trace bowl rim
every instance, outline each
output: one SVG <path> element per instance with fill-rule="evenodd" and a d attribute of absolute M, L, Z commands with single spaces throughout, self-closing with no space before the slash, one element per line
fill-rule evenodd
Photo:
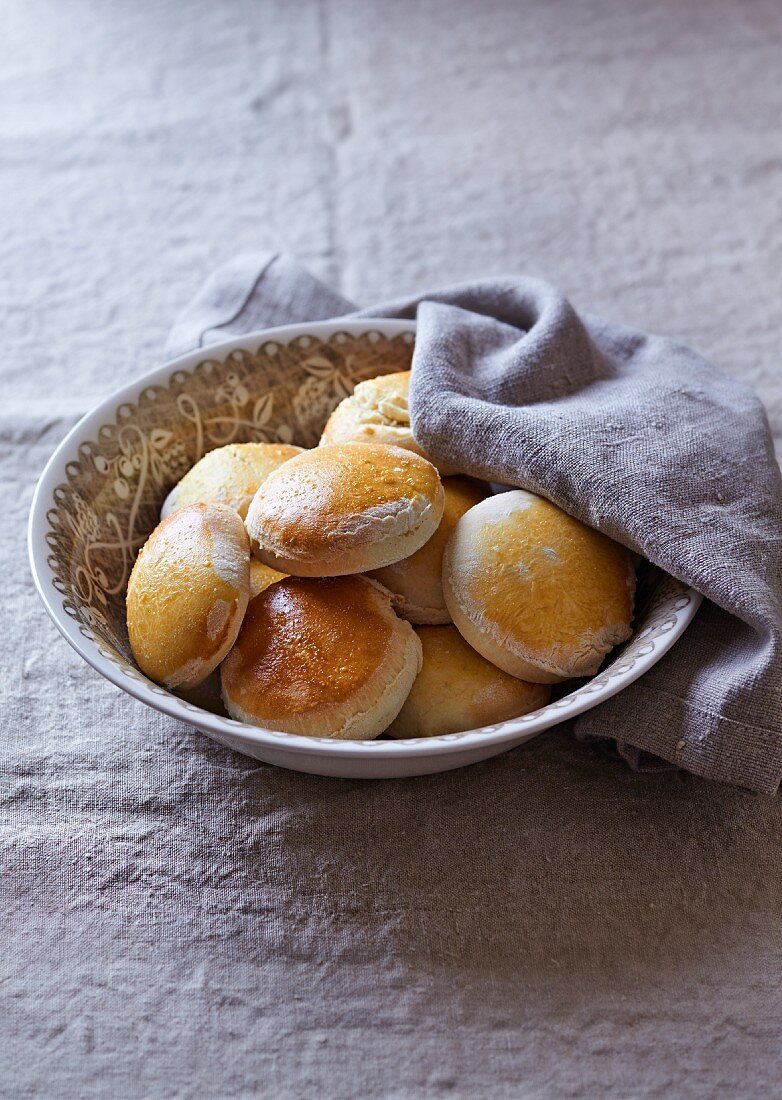
<path fill-rule="evenodd" d="M 50 618 L 68 643 L 92 667 L 113 684 L 154 709 L 222 739 L 284 749 L 294 755 L 382 759 L 455 754 L 504 743 L 510 745 L 578 715 L 608 699 L 639 678 L 669 650 L 691 622 L 704 597 L 688 586 L 673 608 L 674 620 L 669 630 L 655 638 L 648 651 L 637 656 L 628 670 L 618 670 L 610 680 L 587 692 L 591 680 L 537 711 L 481 728 L 425 738 L 390 740 L 352 741 L 291 734 L 253 726 L 210 712 L 175 696 L 106 653 L 102 642 L 83 633 L 83 628 L 65 612 L 62 598 L 54 586 L 46 542 L 47 516 L 56 487 L 67 479 L 67 465 L 77 457 L 80 442 L 92 438 L 101 426 L 115 419 L 119 406 L 138 398 L 147 387 L 167 382 L 178 370 L 192 370 L 207 358 L 224 356 L 238 348 L 257 348 L 268 341 L 293 340 L 301 336 L 328 337 L 340 332 L 356 336 L 374 331 L 389 337 L 417 331 L 415 321 L 365 317 L 352 319 L 305 322 L 262 329 L 211 344 L 162 363 L 109 394 L 75 424 L 57 446 L 40 475 L 32 498 L 27 535 L 29 560 L 35 586 Z"/>

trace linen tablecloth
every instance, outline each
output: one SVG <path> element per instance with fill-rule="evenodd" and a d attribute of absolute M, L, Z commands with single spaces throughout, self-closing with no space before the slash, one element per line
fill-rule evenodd
<path fill-rule="evenodd" d="M 631 7 L 608 0 L 555 4 L 426 4 L 281 3 L 60 4 L 14 0 L 7 6 L 0 128 L 0 302 L 3 342 L 0 424 L 2 729 L 0 733 L 0 1094 L 16 1097 L 363 1097 L 755 1096 L 774 1093 L 782 1070 L 782 821 L 778 803 L 675 773 L 640 775 L 558 730 L 512 753 L 458 773 L 380 784 L 311 778 L 258 765 L 141 706 L 95 675 L 61 640 L 36 599 L 25 557 L 24 532 L 34 479 L 74 419 L 113 388 L 158 362 L 171 320 L 213 267 L 239 250 L 283 246 L 359 302 L 499 270 L 527 270 L 556 281 L 579 307 L 682 339 L 758 389 L 781 438 L 779 192 L 782 181 L 778 86 L 779 10 L 764 0 Z"/>

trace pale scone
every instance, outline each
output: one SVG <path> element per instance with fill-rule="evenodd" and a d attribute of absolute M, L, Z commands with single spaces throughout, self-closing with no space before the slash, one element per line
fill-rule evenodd
<path fill-rule="evenodd" d="M 243 523 L 236 511 L 225 506 L 200 504 L 180 508 L 155 528 L 137 558 L 128 583 L 126 599 L 128 635 L 138 667 L 153 680 L 169 688 L 189 689 L 202 682 L 220 662 L 236 639 L 249 598 L 250 545 Z"/>
<path fill-rule="evenodd" d="M 451 622 L 442 587 L 442 564 L 445 547 L 456 524 L 463 514 L 487 496 L 489 489 L 485 484 L 463 477 L 456 476 L 443 478 L 444 500 L 443 517 L 435 533 L 420 549 L 410 556 L 370 574 L 396 595 L 395 606 L 398 613 L 413 623 L 422 624 L 441 624 Z"/>
<path fill-rule="evenodd" d="M 454 622 L 467 641 L 490 661 L 513 676 L 535 682 L 552 683 L 572 677 L 594 675 L 608 650 L 630 636 L 636 573 L 627 549 L 578 521 L 548 501 L 520 489 L 489 497 L 465 513 L 456 525 L 446 548 L 443 564 L 444 596 Z"/>
<path fill-rule="evenodd" d="M 287 574 L 282 573 L 265 565 L 254 556 L 250 563 L 250 600 L 263 591 L 272 584 L 284 578 Z"/>
<path fill-rule="evenodd" d="M 256 556 L 267 566 L 295 576 L 332 576 L 371 571 L 413 554 L 433 535 L 443 515 L 443 490 L 437 470 L 429 462 L 412 452 L 391 446 L 343 444 L 320 447 L 297 455 L 271 474 L 256 493 L 245 519 Z"/>
<path fill-rule="evenodd" d="M 393 738 L 410 738 L 431 737 L 473 729 L 523 715 L 548 703 L 550 688 L 546 685 L 526 682 L 509 675 L 487 660 L 472 648 L 454 626 L 421 626 L 415 630 L 422 644 L 423 664 L 410 692 L 397 717 L 386 732 Z"/>
<path fill-rule="evenodd" d="M 178 508 L 198 502 L 222 504 L 233 508 L 244 518 L 254 494 L 269 474 L 289 459 L 301 452 L 301 448 L 288 444 L 242 443 L 220 447 L 205 454 L 173 488 L 164 501 L 161 511 L 161 518 L 165 518 Z"/>
<path fill-rule="evenodd" d="M 242 722 L 294 734 L 350 740 L 374 739 L 395 719 L 421 666 L 421 645 L 411 626 L 393 613 L 389 596 L 363 576 L 319 579 L 290 577 L 273 584 L 250 602 L 236 643 L 221 666 L 223 701 L 230 714 Z"/>
<path fill-rule="evenodd" d="M 413 437 L 410 424 L 409 401 L 410 371 L 403 371 L 379 376 L 359 383 L 352 394 L 341 402 L 330 416 L 322 434 L 321 445 L 354 442 L 395 445 L 412 451 L 432 461 L 443 475 L 454 473 L 453 469 L 430 458 Z"/>

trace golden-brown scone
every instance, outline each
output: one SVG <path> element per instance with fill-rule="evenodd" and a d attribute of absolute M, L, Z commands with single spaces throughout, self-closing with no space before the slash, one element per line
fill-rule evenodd
<path fill-rule="evenodd" d="M 265 565 L 253 556 L 250 563 L 250 600 L 274 583 L 285 578 L 286 574 L 280 572 Z"/>
<path fill-rule="evenodd" d="M 385 732 L 395 738 L 413 738 L 438 736 L 472 729 L 520 716 L 545 705 L 551 695 L 548 685 L 530 683 L 511 676 L 488 661 L 469 645 L 454 626 L 423 626 L 416 629 L 423 650 L 423 664 L 410 692 L 397 717 Z"/>
<path fill-rule="evenodd" d="M 421 645 L 411 626 L 394 614 L 388 595 L 363 576 L 320 579 L 290 577 L 273 584 L 250 602 L 236 643 L 221 667 L 223 700 L 230 714 L 240 721 L 287 733 L 351 740 L 373 739 L 395 719 L 421 666 Z"/>
<path fill-rule="evenodd" d="M 327 421 L 320 441 L 321 445 L 354 442 L 396 445 L 412 451 L 433 462 L 443 475 L 455 473 L 453 469 L 431 459 L 415 440 L 410 426 L 409 401 L 410 371 L 403 371 L 379 376 L 359 383 L 352 394 L 340 403 Z"/>
<path fill-rule="evenodd" d="M 224 504 L 237 510 L 243 519 L 256 491 L 270 473 L 303 449 L 285 444 L 243 443 L 223 446 L 209 452 L 198 461 L 167 495 L 161 510 L 161 518 L 165 518 L 178 508 L 197 502 Z"/>
<path fill-rule="evenodd" d="M 434 535 L 413 555 L 370 574 L 396 595 L 395 608 L 401 616 L 416 624 L 435 624 L 450 623 L 451 617 L 446 605 L 441 581 L 443 553 L 454 527 L 463 514 L 489 494 L 488 485 L 463 477 L 456 476 L 443 479 L 444 505 L 443 517 Z"/>
<path fill-rule="evenodd" d="M 583 524 L 544 499 L 521 489 L 489 497 L 466 513 L 457 524 L 445 550 L 443 566 L 443 592 L 454 622 L 467 641 L 490 661 L 513 676 L 535 682 L 552 683 L 576 676 L 594 675 L 610 648 L 629 637 L 635 587 L 635 574 L 630 555 L 624 547 Z"/>
<path fill-rule="evenodd" d="M 244 526 L 236 511 L 226 506 L 198 503 L 179 509 L 156 526 L 137 558 L 129 580 L 126 599 L 128 633 L 133 654 L 143 673 L 169 688 L 190 689 L 204 680 L 226 655 L 237 635 L 248 602 L 250 547 Z"/>
<path fill-rule="evenodd" d="M 333 576 L 368 571 L 384 566 L 416 552 L 436 530 L 443 513 L 443 490 L 437 470 L 427 461 L 413 452 L 390 446 L 345 444 L 319 447 L 295 456 L 268 477 L 257 493 L 247 513 L 246 524 L 253 543 L 253 551 L 265 565 L 295 576 Z"/>

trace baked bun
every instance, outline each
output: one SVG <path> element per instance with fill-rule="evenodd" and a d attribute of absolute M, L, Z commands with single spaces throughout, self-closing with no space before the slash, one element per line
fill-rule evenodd
<path fill-rule="evenodd" d="M 421 645 L 411 626 L 394 615 L 388 595 L 366 578 L 356 576 L 324 579 L 288 578 L 275 583 L 250 602 L 236 643 L 221 667 L 223 699 L 228 712 L 239 721 L 293 734 L 349 740 L 371 739 L 379 735 L 395 719 L 421 666 Z"/>
<path fill-rule="evenodd" d="M 167 495 L 161 510 L 161 518 L 165 518 L 178 508 L 198 502 L 223 504 L 233 508 L 244 518 L 254 494 L 269 474 L 283 463 L 302 451 L 299 447 L 285 444 L 243 443 L 223 446 L 209 452 L 198 461 Z"/>
<path fill-rule="evenodd" d="M 595 675 L 607 651 L 629 636 L 635 586 L 635 574 L 629 551 L 606 536 L 582 524 L 545 499 L 519 489 L 486 498 L 459 519 L 444 553 L 443 582 L 445 598 L 454 622 L 467 641 L 486 658 L 511 675 L 534 682 L 551 683 L 577 676 Z"/>
<path fill-rule="evenodd" d="M 382 375 L 359 383 L 352 394 L 340 403 L 327 421 L 320 441 L 321 445 L 354 442 L 395 445 L 412 451 L 431 461 L 444 475 L 454 473 L 453 469 L 442 465 L 430 458 L 414 439 L 410 425 L 409 402 L 410 370 Z"/>
<path fill-rule="evenodd" d="M 250 564 L 250 600 L 263 591 L 272 584 L 280 580 L 285 578 L 286 574 L 280 572 L 265 565 L 256 558 L 252 557 Z"/>
<path fill-rule="evenodd" d="M 393 738 L 411 738 L 430 737 L 468 730 L 520 716 L 545 705 L 549 700 L 550 689 L 547 685 L 529 683 L 511 676 L 488 661 L 472 648 L 453 626 L 423 626 L 415 630 L 422 644 L 423 665 L 399 714 L 386 732 Z"/>
<path fill-rule="evenodd" d="M 402 617 L 419 624 L 439 624 L 452 622 L 445 602 L 441 579 L 444 549 L 457 522 L 464 513 L 487 496 L 488 487 L 470 479 L 456 476 L 443 479 L 444 499 L 443 517 L 434 535 L 413 555 L 373 572 L 371 576 L 378 580 L 396 596 L 395 608 Z"/>
<path fill-rule="evenodd" d="M 236 639 L 248 601 L 250 548 L 244 525 L 235 510 L 224 506 L 198 503 L 177 510 L 157 526 L 142 549 L 131 572 L 126 595 L 128 633 L 133 654 L 140 669 L 153 680 L 169 688 L 188 689 L 198 685 L 220 663 Z"/>
<path fill-rule="evenodd" d="M 298 576 L 335 576 L 377 569 L 416 552 L 436 530 L 443 513 L 443 490 L 437 470 L 418 454 L 391 446 L 346 444 L 320 447 L 297 455 L 271 474 L 258 491 L 248 511 L 246 522 L 256 556 L 265 564 L 286 573 Z"/>

